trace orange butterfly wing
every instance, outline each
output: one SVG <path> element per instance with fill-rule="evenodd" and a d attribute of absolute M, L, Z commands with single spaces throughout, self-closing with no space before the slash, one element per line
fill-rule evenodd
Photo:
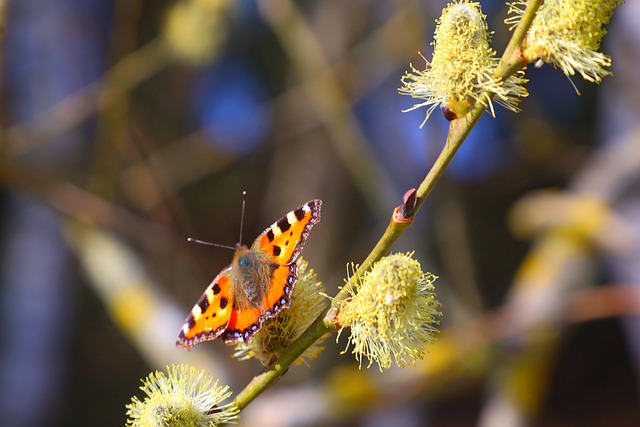
<path fill-rule="evenodd" d="M 255 241 L 250 249 L 255 250 L 260 250 L 270 256 L 275 263 L 282 265 L 292 263 L 297 259 L 301 252 L 312 227 L 320 221 L 321 200 L 312 200 L 292 211 L 266 229 Z"/>
<path fill-rule="evenodd" d="M 231 276 L 230 274 L 231 266 L 228 266 L 217 276 L 206 289 L 187 317 L 178 337 L 176 344 L 189 350 L 195 345 L 203 341 L 215 339 L 223 333 L 227 327 L 232 317 L 233 311 L 233 303 L 231 289 Z"/>

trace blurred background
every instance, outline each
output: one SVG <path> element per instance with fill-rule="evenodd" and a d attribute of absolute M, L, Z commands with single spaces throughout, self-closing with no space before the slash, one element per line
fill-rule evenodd
<path fill-rule="evenodd" d="M 347 263 L 362 261 L 379 238 L 405 191 L 419 185 L 442 147 L 448 124 L 438 113 L 420 130 L 424 111 L 401 113 L 415 102 L 396 93 L 403 72 L 431 57 L 435 21 L 445 4 L 440 1 L 144 0 L 0 0 L 2 92 L 0 159 L 0 424 L 8 426 L 124 426 L 127 404 L 149 372 L 173 363 L 189 363 L 203 368 L 237 392 L 262 368 L 255 360 L 238 362 L 221 342 L 207 342 L 188 352 L 173 345 L 184 318 L 211 279 L 232 259 L 228 250 L 186 244 L 189 236 L 233 246 L 238 240 L 242 191 L 248 191 L 243 234 L 246 244 L 284 213 L 315 197 L 324 200 L 322 218 L 307 242 L 304 255 L 333 296 L 343 283 Z M 347 342 L 327 339 L 325 352 L 309 366 L 295 367 L 242 413 L 241 426 L 640 426 L 638 375 L 640 364 L 640 131 L 639 127 L 640 1 L 629 0 L 615 13 L 601 50 L 613 57 L 613 74 L 598 87 L 573 77 L 579 96 L 566 77 L 549 65 L 527 70 L 530 94 L 518 115 L 497 109 L 497 117 L 483 116 L 414 222 L 393 249 L 414 252 L 424 269 L 439 276 L 436 286 L 443 313 L 439 340 L 416 367 L 360 370 L 350 354 L 340 354 Z M 483 5 L 498 53 L 507 44 L 506 5 L 486 0 Z"/>

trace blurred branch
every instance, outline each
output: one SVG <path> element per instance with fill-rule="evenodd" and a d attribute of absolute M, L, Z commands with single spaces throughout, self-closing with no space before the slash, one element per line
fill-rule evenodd
<path fill-rule="evenodd" d="M 105 88 L 101 100 L 107 99 L 99 107 L 98 136 L 100 143 L 93 162 L 88 186 L 94 193 L 106 196 L 122 191 L 128 197 L 131 204 L 144 211 L 157 221 L 161 221 L 173 228 L 189 228 L 189 217 L 182 205 L 176 191 L 177 185 L 184 184 L 177 179 L 191 178 L 196 170 L 213 165 L 226 164 L 228 160 L 215 161 L 204 145 L 182 144 L 194 140 L 186 137 L 171 145 L 170 149 L 160 148 L 154 139 L 130 132 L 129 128 L 136 130 L 136 126 L 130 126 L 130 93 L 135 83 L 153 74 L 171 61 L 195 67 L 201 67 L 211 63 L 218 57 L 232 21 L 231 14 L 236 3 L 229 0 L 205 1 L 192 0 L 175 3 L 168 11 L 162 29 L 162 35 L 157 39 L 158 47 L 154 54 L 148 53 L 139 60 L 151 64 L 144 73 L 137 75 L 115 67 L 106 77 Z M 116 31 L 133 33 L 142 2 L 125 2 L 118 5 L 126 12 Z M 132 154 L 140 161 L 121 175 L 122 158 L 129 160 Z M 120 175 L 121 180 L 103 179 Z M 171 160 L 162 157 L 170 151 Z M 135 40 L 135 37 L 123 37 L 119 39 Z M 125 58 L 132 62 L 130 55 Z M 189 165 L 190 172 L 185 171 Z"/>
<path fill-rule="evenodd" d="M 184 310 L 176 305 L 164 294 L 145 270 L 141 259 L 121 241 L 109 233 L 76 221 L 68 221 L 65 228 L 66 236 L 88 277 L 88 282 L 100 297 L 115 324 L 140 352 L 149 363 L 156 368 L 161 368 L 169 363 L 187 363 L 200 367 L 205 367 L 224 383 L 230 384 L 232 380 L 229 376 L 222 362 L 199 347 L 191 352 L 185 352 L 175 346 L 175 332 L 183 320 Z"/>
<path fill-rule="evenodd" d="M 588 194 L 601 199 L 606 202 L 611 202 L 622 195 L 637 178 L 640 167 L 640 126 L 636 126 L 605 145 L 596 153 L 589 163 L 589 167 L 585 167 L 576 177 L 570 187 L 574 193 Z"/>
<path fill-rule="evenodd" d="M 212 150 L 206 143 L 206 136 L 198 131 L 158 148 L 151 153 L 146 158 L 134 163 L 122 171 L 119 177 L 120 187 L 128 196 L 130 200 L 135 201 L 137 207 L 143 211 L 150 211 L 154 209 L 165 200 L 175 197 L 189 185 L 231 164 L 235 158 L 230 155 Z M 160 170 L 163 186 L 162 191 L 153 184 L 159 178 L 158 175 Z"/>
<path fill-rule="evenodd" d="M 398 66 L 405 64 L 407 56 L 414 55 L 413 46 L 422 44 L 424 22 L 416 12 L 412 14 L 405 9 L 410 5 L 403 4 L 401 9 L 370 33 L 366 39 L 345 53 L 331 65 L 334 73 L 340 75 L 345 74 L 358 76 L 365 75 L 372 78 L 367 80 L 358 79 L 356 84 L 349 86 L 351 108 L 359 100 L 382 83 L 397 71 Z M 307 96 L 307 85 L 296 85 L 288 88 L 273 101 L 275 109 L 284 109 L 289 105 L 300 105 L 297 100 Z M 306 120 L 293 123 L 295 127 L 291 135 L 286 135 L 291 139 L 299 137 L 321 125 L 323 118 L 316 115 Z M 373 62 L 376 66 L 376 75 L 370 76 Z M 406 35 L 414 38 L 409 39 L 399 38 L 399 34 Z M 380 60 L 380 55 L 385 56 L 385 60 Z M 405 31 L 408 27 L 412 28 L 410 32 Z"/>
<path fill-rule="evenodd" d="M 57 103 L 33 122 L 21 123 L 8 128 L 5 132 L 5 139 L 2 150 L 5 156 L 14 157 L 23 155 L 56 137 L 77 127 L 97 113 L 106 109 L 123 98 L 134 88 L 159 71 L 169 63 L 172 58 L 167 54 L 164 42 L 160 39 L 156 39 L 120 60 L 114 67 L 106 73 L 103 79 L 92 84 Z"/>
<path fill-rule="evenodd" d="M 43 200 L 54 209 L 71 217 L 85 221 L 100 227 L 116 231 L 140 242 L 144 242 L 147 247 L 171 245 L 173 240 L 169 231 L 159 225 L 151 223 L 148 219 L 138 216 L 68 182 L 24 166 L 19 163 L 0 159 L 0 184 L 6 187 L 23 191 Z"/>
<path fill-rule="evenodd" d="M 536 324 L 554 325 L 562 316 L 566 316 L 565 309 L 577 317 L 586 318 L 620 310 L 635 310 L 637 302 L 636 297 L 622 306 L 620 299 L 610 297 L 602 311 L 587 312 L 595 307 L 585 302 L 572 309 L 566 307 L 570 289 L 593 282 L 594 278 L 589 276 L 592 254 L 595 249 L 625 252 L 640 247 L 638 237 L 624 221 L 613 213 L 612 200 L 633 178 L 637 179 L 639 169 L 627 167 L 640 161 L 637 151 L 640 140 L 638 131 L 634 130 L 595 154 L 570 186 L 570 190 L 561 195 L 527 197 L 514 208 L 511 220 L 512 227 L 521 231 L 535 227 L 544 231 L 537 240 L 534 250 L 521 265 L 508 297 L 509 305 L 515 308 L 508 324 L 517 329 Z M 545 359 L 554 354 L 558 341 L 557 333 L 547 335 L 540 339 L 533 339 L 532 334 L 519 337 L 521 344 L 517 351 L 509 350 L 496 372 L 498 379 L 484 412 L 482 425 L 492 426 L 506 415 L 514 426 L 524 424 L 534 417 L 541 405 L 548 375 L 545 365 L 531 359 L 531 353 Z M 537 212 L 543 206 L 548 215 Z M 607 177 L 598 183 L 596 176 Z M 622 241 L 615 241 L 615 236 L 622 236 Z"/>
<path fill-rule="evenodd" d="M 471 244 L 468 223 L 458 192 L 452 183 L 444 181 L 444 189 L 438 203 L 433 212 L 434 230 L 434 236 L 439 246 L 438 253 L 442 253 L 442 266 L 444 271 L 441 276 L 446 277 L 456 297 L 456 301 L 448 301 L 448 318 L 456 318 L 456 309 L 452 306 L 457 301 L 462 309 L 457 312 L 462 313 L 465 319 L 477 315 L 482 312 L 483 306 Z"/>
<path fill-rule="evenodd" d="M 366 142 L 366 138 L 352 112 L 350 102 L 344 94 L 331 68 L 324 57 L 322 50 L 314 34 L 305 21 L 304 17 L 295 4 L 289 0 L 260 0 L 259 5 L 263 16 L 272 27 L 286 53 L 299 79 L 303 84 L 319 114 L 326 125 L 330 136 L 329 140 L 363 196 L 377 215 L 381 216 L 395 193 L 392 182 Z"/>
<path fill-rule="evenodd" d="M 584 194 L 575 194 L 553 190 L 542 190 L 528 194 L 520 199 L 512 209 L 510 217 L 511 228 L 516 236 L 523 238 L 529 238 L 549 230 L 565 229 L 569 232 L 582 235 L 585 240 L 606 252 L 622 254 L 630 250 L 638 243 L 634 231 L 633 225 L 614 211 L 612 206 L 603 199 Z"/>

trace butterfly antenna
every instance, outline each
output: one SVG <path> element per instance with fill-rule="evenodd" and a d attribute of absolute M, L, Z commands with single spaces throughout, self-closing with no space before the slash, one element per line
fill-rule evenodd
<path fill-rule="evenodd" d="M 211 246 L 235 250 L 236 248 L 231 246 L 219 244 L 214 243 L 192 238 L 187 238 L 188 242 Z"/>
<path fill-rule="evenodd" d="M 246 201 L 246 191 L 243 191 L 242 206 L 241 215 L 240 228 L 239 243 L 241 246 L 242 242 L 243 226 L 244 220 L 244 216 Z"/>

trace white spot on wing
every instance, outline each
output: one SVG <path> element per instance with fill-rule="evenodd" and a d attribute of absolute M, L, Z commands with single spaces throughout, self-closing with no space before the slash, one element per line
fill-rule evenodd
<path fill-rule="evenodd" d="M 197 303 L 193 308 L 191 312 L 191 313 L 195 320 L 196 320 L 201 316 L 202 312 L 200 307 Z"/>
<path fill-rule="evenodd" d="M 298 222 L 298 221 L 293 211 L 287 214 L 287 219 L 290 225 L 292 225 Z"/>

